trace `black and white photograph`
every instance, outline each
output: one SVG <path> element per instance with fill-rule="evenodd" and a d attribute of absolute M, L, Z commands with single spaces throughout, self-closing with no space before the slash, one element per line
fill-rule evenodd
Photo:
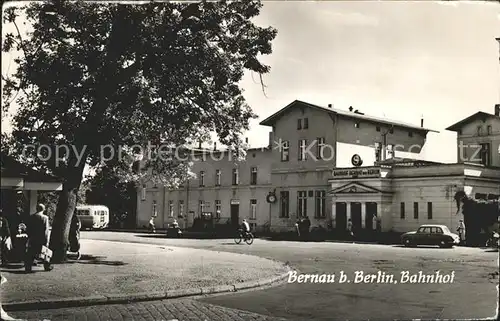
<path fill-rule="evenodd" d="M 50 0 L 42 1 L 5 1 L 2 6 L 0 267 L 0 319 L 23 321 L 227 321 L 497 320 L 499 316 L 500 184 L 500 1 L 355 1 L 263 1 L 118 1 Z"/>

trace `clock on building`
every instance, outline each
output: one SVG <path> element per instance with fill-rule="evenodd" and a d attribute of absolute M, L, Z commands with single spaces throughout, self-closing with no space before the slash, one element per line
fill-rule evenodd
<path fill-rule="evenodd" d="M 268 194 L 266 199 L 268 203 L 275 203 L 277 199 L 274 191 L 270 192 L 268 193 L 270 194 Z"/>

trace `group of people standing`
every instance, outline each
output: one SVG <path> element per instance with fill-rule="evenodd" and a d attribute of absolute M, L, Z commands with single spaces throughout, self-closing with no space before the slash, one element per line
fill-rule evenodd
<path fill-rule="evenodd" d="M 49 218 L 45 213 L 45 206 L 39 203 L 36 207 L 36 212 L 23 219 L 18 220 L 21 222 L 15 227 L 9 225 L 9 220 L 0 209 L 0 247 L 1 265 L 6 266 L 12 258 L 24 261 L 25 272 L 32 272 L 32 267 L 38 265 L 37 260 L 43 252 L 47 253 L 50 239 L 50 222 Z M 80 258 L 79 249 L 80 251 L 79 234 L 81 223 L 75 213 L 72 219 L 70 229 L 70 251 L 77 253 L 78 259 Z M 43 261 L 44 271 L 51 271 L 53 267 L 48 259 Z"/>

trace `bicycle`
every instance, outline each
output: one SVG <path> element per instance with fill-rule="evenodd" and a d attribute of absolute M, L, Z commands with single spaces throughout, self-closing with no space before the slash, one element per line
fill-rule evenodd
<path fill-rule="evenodd" d="M 243 240 L 246 244 L 250 245 L 253 243 L 254 237 L 252 233 L 250 232 L 244 233 L 241 229 L 238 231 L 238 235 L 234 240 L 236 244 L 240 244 L 242 241 Z"/>

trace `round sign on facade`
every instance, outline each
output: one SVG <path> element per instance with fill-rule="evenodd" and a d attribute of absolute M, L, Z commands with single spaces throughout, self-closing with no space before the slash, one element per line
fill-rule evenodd
<path fill-rule="evenodd" d="M 351 162 L 353 166 L 357 167 L 361 166 L 363 162 L 361 158 L 358 154 L 354 154 L 351 159 Z"/>
<path fill-rule="evenodd" d="M 269 192 L 269 193 L 266 198 L 267 202 L 270 203 L 275 203 L 277 199 L 276 196 L 274 192 Z"/>

